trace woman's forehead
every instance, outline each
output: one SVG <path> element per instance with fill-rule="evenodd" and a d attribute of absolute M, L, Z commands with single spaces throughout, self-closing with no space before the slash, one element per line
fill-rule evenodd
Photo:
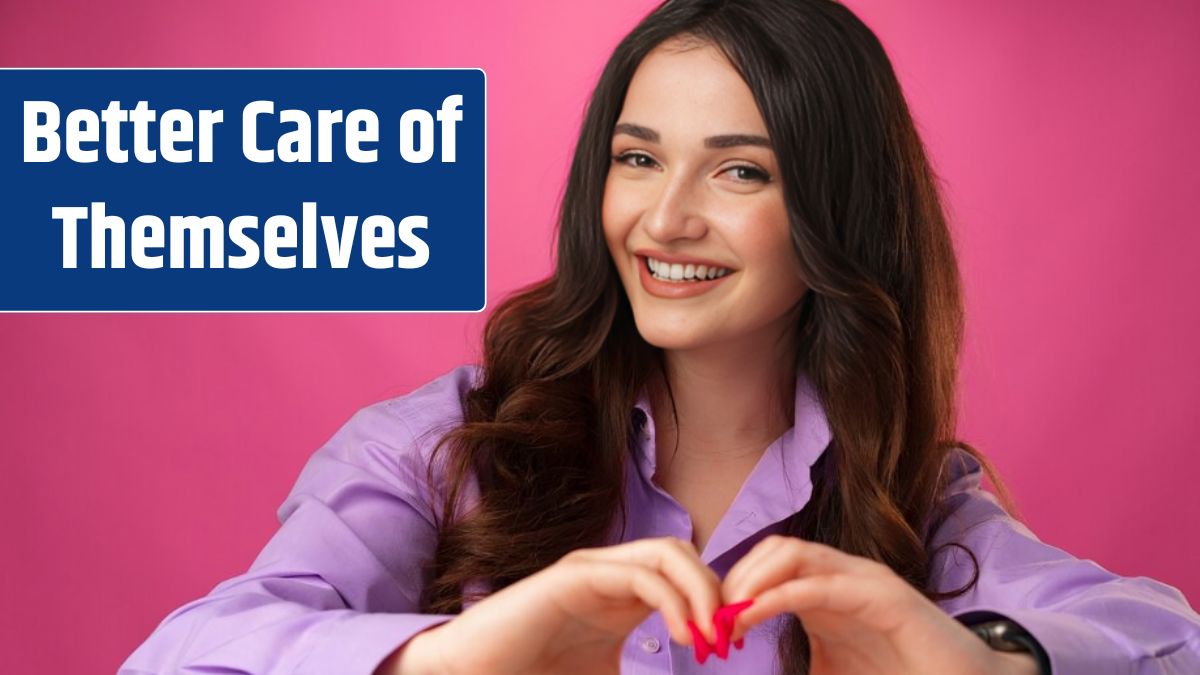
<path fill-rule="evenodd" d="M 655 48 L 642 60 L 634 74 L 626 94 L 620 121 L 656 130 L 664 143 L 731 133 L 766 135 L 766 128 L 750 88 L 724 54 L 710 43 L 692 44 L 682 49 L 678 43 L 668 42 Z"/>

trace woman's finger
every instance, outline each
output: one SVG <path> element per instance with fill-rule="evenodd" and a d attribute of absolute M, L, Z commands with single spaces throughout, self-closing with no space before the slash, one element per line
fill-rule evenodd
<path fill-rule="evenodd" d="M 847 554 L 833 547 L 788 536 L 770 548 L 757 558 L 753 565 L 742 570 L 734 577 L 727 576 L 722 588 L 723 596 L 733 603 L 754 597 L 763 591 L 795 578 L 819 574 L 829 574 L 839 572 L 870 574 L 879 564 L 873 561 Z"/>
<path fill-rule="evenodd" d="M 737 640 L 752 626 L 780 612 L 778 595 L 773 603 L 762 602 L 765 594 L 796 581 L 812 578 L 838 578 L 837 584 L 845 583 L 844 579 L 856 579 L 855 589 L 879 588 L 880 571 L 887 569 L 878 562 L 844 553 L 833 547 L 796 538 L 789 538 L 767 550 L 752 567 L 745 568 L 732 582 L 727 576 L 722 595 L 734 602 L 754 598 L 754 604 L 736 617 L 731 634 Z M 811 595 L 806 597 L 810 602 L 821 599 L 810 596 L 823 591 L 819 581 L 799 586 Z M 861 592 L 845 596 L 845 602 L 862 601 Z"/>
<path fill-rule="evenodd" d="M 723 597 L 730 598 L 729 591 L 735 588 L 740 588 L 740 581 L 767 558 L 773 552 L 785 544 L 786 538 L 778 535 L 771 535 L 758 542 L 754 547 L 737 561 L 725 576 L 723 584 Z"/>
<path fill-rule="evenodd" d="M 709 642 L 715 643 L 718 637 L 713 620 L 715 612 L 721 605 L 721 579 L 700 558 L 693 544 L 674 537 L 664 537 L 638 540 L 615 546 L 586 550 L 583 554 L 587 559 L 610 560 L 635 564 L 647 567 L 664 576 L 687 596 L 693 612 L 692 618 Z"/>
<path fill-rule="evenodd" d="M 859 614 L 869 603 L 869 598 L 863 591 L 864 587 L 861 579 L 846 574 L 837 573 L 825 575 L 810 576 L 785 582 L 764 592 L 756 598 L 754 605 L 745 612 L 749 614 L 756 609 L 760 613 L 768 612 L 770 616 L 785 611 L 801 614 L 808 611 L 821 610 L 850 615 Z"/>
<path fill-rule="evenodd" d="M 878 576 L 843 572 L 836 572 L 828 574 L 819 574 L 790 580 L 765 590 L 756 597 L 753 604 L 737 617 L 731 635 L 737 640 L 752 626 L 770 617 L 785 611 L 802 616 L 805 612 L 826 611 L 853 618 L 887 632 L 893 629 L 892 621 L 881 608 L 891 603 L 888 585 Z"/>
<path fill-rule="evenodd" d="M 652 611 L 656 610 L 661 612 L 673 638 L 678 644 L 691 645 L 687 622 L 692 614 L 692 608 L 684 594 L 659 573 L 645 566 L 623 562 L 597 559 L 579 559 L 563 570 L 584 580 L 584 588 L 595 597 L 618 602 L 639 601 Z M 592 611 L 602 609 L 603 603 L 597 606 L 589 606 L 586 598 L 566 598 L 573 611 Z"/>

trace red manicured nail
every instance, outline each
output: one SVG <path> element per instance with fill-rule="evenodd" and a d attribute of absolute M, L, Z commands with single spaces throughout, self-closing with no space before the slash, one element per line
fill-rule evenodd
<path fill-rule="evenodd" d="M 728 612 L 731 617 L 735 617 L 739 613 L 753 604 L 754 599 L 749 599 L 738 603 L 727 605 L 723 608 Z"/>
<path fill-rule="evenodd" d="M 693 638 L 694 646 L 694 655 L 697 663 L 703 665 L 712 651 L 710 646 L 703 634 L 692 620 L 688 620 L 688 627 Z"/>
<path fill-rule="evenodd" d="M 721 607 L 714 615 L 713 621 L 717 636 L 717 640 L 714 651 L 718 657 L 724 660 L 727 659 L 729 651 L 729 639 L 732 626 L 728 621 L 726 615 Z"/>
<path fill-rule="evenodd" d="M 718 635 L 718 642 L 716 646 L 716 654 L 723 659 L 727 658 L 728 653 L 729 641 L 734 629 L 734 625 L 737 614 L 753 604 L 753 599 L 720 607 L 714 616 L 714 622 L 717 627 Z M 734 647 L 740 650 L 744 645 L 744 638 L 741 638 L 733 643 Z"/>

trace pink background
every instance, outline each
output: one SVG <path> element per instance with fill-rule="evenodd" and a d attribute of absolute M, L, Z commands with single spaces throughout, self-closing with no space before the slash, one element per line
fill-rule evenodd
<path fill-rule="evenodd" d="M 1006 476 L 1032 528 L 1042 539 L 1122 574 L 1150 576 L 1182 589 L 1195 606 L 1200 598 L 1200 500 L 1195 489 L 1200 320 L 1197 223 L 1184 197 L 1198 185 L 1200 6 L 1192 0 L 1082 3 L 855 0 L 847 2 L 878 33 L 892 56 L 947 192 L 967 285 L 968 343 L 964 357 L 962 436 L 991 454 Z M 5 672 L 112 672 L 170 610 L 245 569 L 277 527 L 275 513 L 308 456 L 362 405 L 410 390 L 476 355 L 483 315 L 8 315 L 0 316 L 0 421 L 8 431 L 0 489 L 2 527 L 0 645 Z M 134 2 L 121 4 L 55 1 L 0 4 L 0 66 L 481 66 L 488 75 L 489 306 L 551 270 L 551 233 L 555 210 L 585 100 L 612 46 L 655 3 L 644 0 L 485 2 Z"/>

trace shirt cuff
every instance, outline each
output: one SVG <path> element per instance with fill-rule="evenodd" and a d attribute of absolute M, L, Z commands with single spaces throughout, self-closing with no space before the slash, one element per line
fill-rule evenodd
<path fill-rule="evenodd" d="M 1084 619 L 1075 615 L 1043 610 L 1007 609 L 1001 612 L 995 612 L 996 617 L 1010 620 L 1024 628 L 1041 646 L 1049 658 L 1051 675 L 1129 675 L 1132 671 L 1133 656 L 1128 653 L 1106 633 Z"/>
<path fill-rule="evenodd" d="M 308 654 L 296 669 L 296 675 L 327 675 L 331 673 L 344 673 L 348 675 L 371 675 L 378 666 L 398 648 L 420 632 L 453 619 L 457 615 L 427 614 L 354 613 L 348 613 L 345 617 L 326 626 Z"/>

